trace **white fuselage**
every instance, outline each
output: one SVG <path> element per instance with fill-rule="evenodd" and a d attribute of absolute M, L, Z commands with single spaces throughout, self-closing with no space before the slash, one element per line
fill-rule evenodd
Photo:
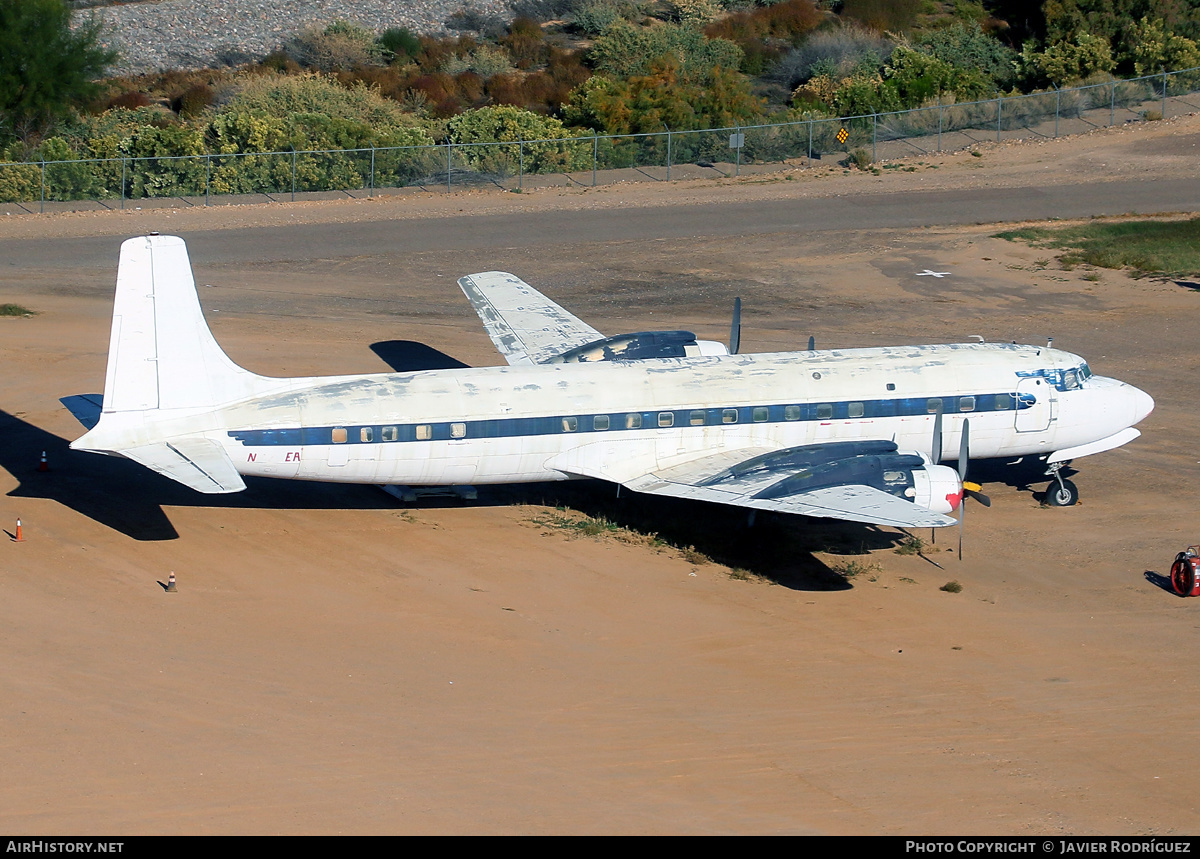
<path fill-rule="evenodd" d="M 1043 454 L 1104 439 L 1139 422 L 1153 407 L 1151 398 L 1130 384 L 1091 375 L 1081 357 L 1055 349 L 999 344 L 960 344 L 574 364 L 478 368 L 322 378 L 278 379 L 274 392 L 215 407 L 128 412 L 102 426 L 122 438 L 112 451 L 132 442 L 201 436 L 221 444 L 241 474 L 338 482 L 422 485 L 524 482 L 591 476 L 620 481 L 653 472 L 707 451 L 786 448 L 824 442 L 863 439 L 894 440 L 901 450 L 929 451 L 934 414 L 943 409 L 943 455 L 956 458 L 963 419 L 970 419 L 972 459 Z M 95 437 L 92 449 L 106 446 Z"/>

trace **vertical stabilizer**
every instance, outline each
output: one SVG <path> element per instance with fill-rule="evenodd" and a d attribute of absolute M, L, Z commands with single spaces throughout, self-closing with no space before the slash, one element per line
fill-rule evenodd
<path fill-rule="evenodd" d="M 269 390 L 273 381 L 238 367 L 224 354 L 209 330 L 200 307 L 185 243 L 174 236 L 146 236 L 126 240 L 121 248 L 103 406 L 104 413 L 218 406 Z"/>

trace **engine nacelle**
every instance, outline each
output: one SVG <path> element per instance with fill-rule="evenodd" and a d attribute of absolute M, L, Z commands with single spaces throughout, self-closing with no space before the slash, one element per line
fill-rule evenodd
<path fill-rule="evenodd" d="M 956 470 L 947 466 L 935 465 L 927 465 L 923 468 L 912 469 L 913 487 L 914 495 L 912 499 L 915 503 L 932 511 L 944 515 L 954 512 L 960 506 L 963 496 L 962 483 Z"/>

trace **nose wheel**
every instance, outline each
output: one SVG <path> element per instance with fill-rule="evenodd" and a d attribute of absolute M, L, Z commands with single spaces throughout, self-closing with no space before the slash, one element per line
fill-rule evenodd
<path fill-rule="evenodd" d="M 1065 507 L 1073 506 L 1078 502 L 1079 494 L 1075 484 L 1061 476 L 1060 471 L 1066 462 L 1057 462 L 1048 466 L 1046 473 L 1054 479 L 1046 491 L 1045 502 L 1048 506 Z"/>

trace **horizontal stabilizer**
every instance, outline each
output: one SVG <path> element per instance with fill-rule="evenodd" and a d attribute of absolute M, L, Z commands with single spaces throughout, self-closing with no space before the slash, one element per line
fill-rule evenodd
<path fill-rule="evenodd" d="M 91 430 L 96 426 L 100 419 L 103 406 L 103 396 L 99 394 L 84 394 L 60 398 L 60 402 L 67 408 L 86 429 Z"/>
<path fill-rule="evenodd" d="M 534 364 L 543 363 L 571 349 L 603 339 L 603 335 L 515 276 L 504 272 L 484 272 L 461 278 L 458 282 L 482 321 L 489 336 L 510 365 Z"/>
<path fill-rule="evenodd" d="M 120 450 L 120 454 L 199 492 L 207 494 L 217 494 L 237 492 L 246 489 L 244 481 L 235 468 L 231 459 L 221 446 L 207 439 L 186 439 L 173 442 L 153 444 Z"/>

